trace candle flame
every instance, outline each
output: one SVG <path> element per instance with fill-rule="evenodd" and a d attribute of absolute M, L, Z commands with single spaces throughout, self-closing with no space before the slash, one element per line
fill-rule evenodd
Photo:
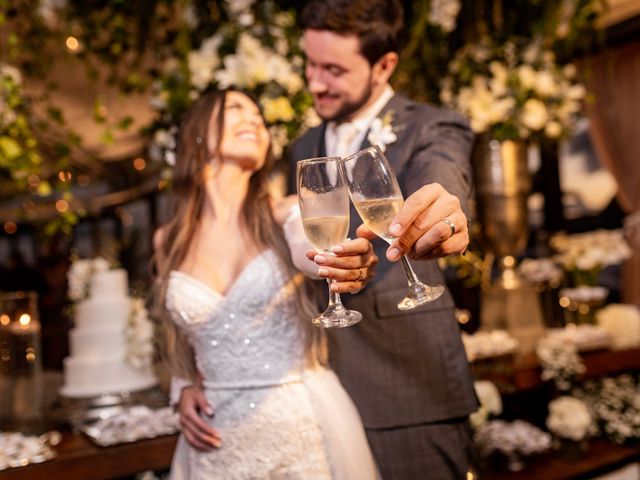
<path fill-rule="evenodd" d="M 4 325 L 2 326 L 7 326 L 10 322 L 10 318 L 7 314 L 3 314 L 1 315 L 0 316 L 0 324 Z"/>
<path fill-rule="evenodd" d="M 30 315 L 25 313 L 20 316 L 19 321 L 21 327 L 27 327 L 31 321 L 31 319 Z"/>

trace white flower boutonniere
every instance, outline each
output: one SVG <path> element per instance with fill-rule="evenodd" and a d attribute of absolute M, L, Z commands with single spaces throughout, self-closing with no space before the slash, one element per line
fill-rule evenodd
<path fill-rule="evenodd" d="M 382 118 L 378 117 L 374 118 L 370 126 L 367 139 L 371 145 L 378 145 L 383 152 L 386 150 L 387 145 L 394 143 L 397 139 L 397 137 L 393 129 L 392 122 L 393 112 L 389 111 Z"/>

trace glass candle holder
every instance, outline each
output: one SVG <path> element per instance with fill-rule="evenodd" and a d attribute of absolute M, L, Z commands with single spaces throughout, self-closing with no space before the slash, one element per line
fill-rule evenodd
<path fill-rule="evenodd" d="M 609 293 L 608 289 L 600 286 L 596 287 L 581 286 L 574 288 L 565 288 L 560 291 L 560 296 L 559 303 L 565 310 L 566 325 L 573 324 L 577 325 L 584 324 L 595 324 L 595 312 L 604 305 L 606 299 Z"/>
<path fill-rule="evenodd" d="M 41 347 L 41 326 L 39 318 L 36 292 L 21 292 L 0 293 L 0 425 L 5 428 L 28 430 L 43 418 L 43 389 Z"/>

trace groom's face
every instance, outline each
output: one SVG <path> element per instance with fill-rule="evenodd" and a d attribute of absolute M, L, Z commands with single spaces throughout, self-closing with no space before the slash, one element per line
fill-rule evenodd
<path fill-rule="evenodd" d="M 347 120 L 368 106 L 371 100 L 372 89 L 375 79 L 375 73 L 368 61 L 360 52 L 359 39 L 354 35 L 341 35 L 333 32 L 321 30 L 306 30 L 303 37 L 303 47 L 306 57 L 305 77 L 318 115 L 324 120 Z"/>

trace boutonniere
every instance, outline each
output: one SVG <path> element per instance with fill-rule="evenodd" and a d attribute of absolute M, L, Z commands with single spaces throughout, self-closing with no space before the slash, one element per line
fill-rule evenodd
<path fill-rule="evenodd" d="M 393 117 L 393 111 L 387 111 L 383 117 L 378 117 L 374 118 L 370 126 L 367 139 L 371 145 L 378 145 L 383 152 L 386 150 L 387 145 L 394 143 L 397 139 L 397 137 L 394 131 L 392 123 Z"/>

